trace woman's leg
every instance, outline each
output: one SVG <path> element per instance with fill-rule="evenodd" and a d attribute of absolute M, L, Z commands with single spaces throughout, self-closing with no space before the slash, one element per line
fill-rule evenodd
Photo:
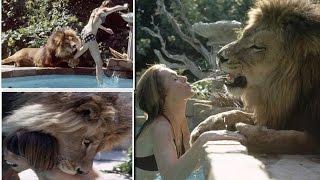
<path fill-rule="evenodd" d="M 95 41 L 91 41 L 88 45 L 91 55 L 93 58 L 95 62 L 96 66 L 96 77 L 99 84 L 100 85 L 104 84 L 103 83 L 103 75 L 104 75 L 102 67 L 103 67 L 103 64 L 99 49 L 98 43 Z"/>

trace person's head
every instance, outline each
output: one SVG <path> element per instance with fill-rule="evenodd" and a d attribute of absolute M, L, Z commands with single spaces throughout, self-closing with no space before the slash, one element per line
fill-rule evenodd
<path fill-rule="evenodd" d="M 57 160 L 59 147 L 58 148 L 58 143 L 57 139 L 49 134 L 37 131 L 30 131 L 18 130 L 5 138 L 4 143 L 4 158 L 8 164 L 12 166 L 15 171 L 20 172 L 29 168 L 38 171 L 51 170 L 55 165 Z"/>
<path fill-rule="evenodd" d="M 187 82 L 187 78 L 184 76 L 177 75 L 177 73 L 161 64 L 157 64 L 159 65 L 154 65 L 146 70 L 146 71 L 141 77 L 137 84 L 136 95 L 139 106 L 143 111 L 147 113 L 150 118 L 154 118 L 163 112 L 166 101 L 173 101 L 177 103 L 182 102 L 191 97 L 193 94 L 191 87 Z"/>

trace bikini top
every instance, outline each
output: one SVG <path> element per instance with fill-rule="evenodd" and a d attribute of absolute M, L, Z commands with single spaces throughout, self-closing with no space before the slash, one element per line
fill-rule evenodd
<path fill-rule="evenodd" d="M 144 170 L 149 171 L 158 171 L 158 168 L 154 154 L 152 154 L 152 155 L 144 157 L 135 157 L 135 159 L 134 164 L 135 162 L 135 167 L 137 167 Z"/>
<path fill-rule="evenodd" d="M 143 170 L 150 171 L 158 171 L 158 167 L 157 164 L 154 154 L 152 154 L 152 155 L 144 157 L 135 157 L 135 162 L 134 160 L 135 167 L 137 167 Z M 182 149 L 182 153 L 184 153 L 185 152 L 185 148 L 183 143 Z M 164 114 L 163 116 L 168 120 L 168 119 Z M 176 144 L 175 140 L 174 139 L 174 144 Z M 182 139 L 183 141 L 183 136 Z"/>

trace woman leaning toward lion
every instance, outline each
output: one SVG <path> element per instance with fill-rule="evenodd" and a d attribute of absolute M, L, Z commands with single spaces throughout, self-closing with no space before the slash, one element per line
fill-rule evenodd
<path fill-rule="evenodd" d="M 194 95 L 185 76 L 180 76 L 174 71 L 162 65 L 154 65 L 147 70 L 142 76 L 137 85 L 136 95 L 139 106 L 148 116 L 147 120 L 145 121 L 135 139 L 135 155 L 136 179 L 154 179 L 159 172 L 163 179 L 184 179 L 196 168 L 199 161 L 203 154 L 202 146 L 208 141 L 232 139 L 233 140 L 240 140 L 243 138 L 235 133 L 225 131 L 207 132 L 201 135 L 198 140 L 194 143 L 192 147 L 189 146 L 189 140 L 190 134 L 185 114 L 187 100 Z"/>
<path fill-rule="evenodd" d="M 59 145 L 57 139 L 49 134 L 38 131 L 30 131 L 20 130 L 11 134 L 5 138 L 4 143 L 4 158 L 6 163 L 10 165 L 12 170 L 14 170 L 16 174 L 21 172 L 30 168 L 34 171 L 40 180 L 57 180 L 55 179 L 64 180 L 93 180 L 99 178 L 99 172 L 92 170 L 88 174 L 84 175 L 73 175 L 67 174 L 59 170 L 56 166 L 59 150 Z M 12 176 L 8 177 L 4 176 L 4 180 L 12 180 Z"/>

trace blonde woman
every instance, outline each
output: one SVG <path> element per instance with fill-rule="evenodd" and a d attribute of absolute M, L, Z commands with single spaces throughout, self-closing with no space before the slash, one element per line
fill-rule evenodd
<path fill-rule="evenodd" d="M 106 16 L 114 12 L 128 9 L 128 4 L 124 4 L 123 6 L 119 5 L 117 5 L 112 7 L 111 8 L 112 4 L 111 0 L 107 0 L 102 3 L 100 7 L 93 10 L 90 16 L 88 23 L 83 29 L 81 33 L 81 37 L 83 45 L 80 49 L 75 55 L 74 57 L 75 59 L 80 57 L 83 53 L 89 49 L 90 53 L 94 60 L 96 65 L 96 77 L 99 85 L 103 85 L 103 71 L 102 69 L 103 65 L 102 58 L 101 58 L 98 44 L 96 40 L 96 35 L 99 28 L 103 30 L 108 33 L 113 34 L 113 32 L 111 29 L 103 27 L 101 24 L 105 21 Z"/>
<path fill-rule="evenodd" d="M 136 95 L 139 106 L 148 116 L 147 120 L 142 126 L 135 139 L 135 156 L 136 180 L 147 179 L 154 179 L 159 171 L 162 179 L 185 179 L 197 166 L 200 159 L 203 155 L 203 150 L 202 146 L 208 141 L 219 140 L 242 140 L 243 137 L 235 133 L 224 131 L 207 132 L 201 135 L 191 148 L 189 145 L 189 140 L 190 134 L 185 114 L 187 100 L 194 95 L 188 82 L 186 77 L 178 75 L 176 72 L 162 65 L 154 65 L 147 70 L 142 76 L 137 85 Z"/>

